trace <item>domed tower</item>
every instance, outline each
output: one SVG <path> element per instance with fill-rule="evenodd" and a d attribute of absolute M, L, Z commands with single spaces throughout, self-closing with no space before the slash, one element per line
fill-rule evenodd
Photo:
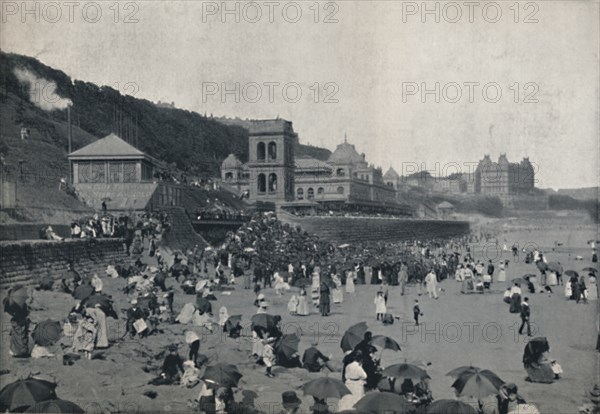
<path fill-rule="evenodd" d="M 236 183 L 241 177 L 242 166 L 242 162 L 233 154 L 229 154 L 227 158 L 222 162 L 221 169 L 221 177 L 224 182 L 231 183 Z"/>
<path fill-rule="evenodd" d="M 294 201 L 294 176 L 295 170 L 294 149 L 297 142 L 297 134 L 293 131 L 292 122 L 281 119 L 253 121 L 249 127 L 249 157 L 248 166 L 250 173 L 250 182 L 249 186 L 250 200 L 275 202 Z"/>

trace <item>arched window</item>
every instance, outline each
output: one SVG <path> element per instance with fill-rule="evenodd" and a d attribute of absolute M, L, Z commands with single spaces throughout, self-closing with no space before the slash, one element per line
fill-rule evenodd
<path fill-rule="evenodd" d="M 257 178 L 257 189 L 258 193 L 262 193 L 266 192 L 266 178 L 264 174 L 259 174 Z"/>
<path fill-rule="evenodd" d="M 302 188 L 298 188 L 297 191 L 297 199 L 299 200 L 303 200 L 304 198 L 304 190 Z"/>
<path fill-rule="evenodd" d="M 273 173 L 272 173 L 270 174 L 269 175 L 269 192 L 273 192 L 277 191 L 277 175 Z"/>
<path fill-rule="evenodd" d="M 268 145 L 268 154 L 269 160 L 273 160 L 277 159 L 277 144 L 274 142 L 270 142 Z"/>
<path fill-rule="evenodd" d="M 324 194 L 324 189 L 323 187 L 319 187 L 317 191 L 317 194 L 320 195 Z"/>
<path fill-rule="evenodd" d="M 344 194 L 344 188 L 343 186 L 339 186 L 337 189 L 338 194 Z"/>
<path fill-rule="evenodd" d="M 314 199 L 314 190 L 313 188 L 309 188 L 307 193 L 307 197 L 309 200 Z"/>
<path fill-rule="evenodd" d="M 232 180 L 233 178 L 233 173 L 231 172 L 227 172 L 225 175 L 225 179 L 228 180 Z"/>
<path fill-rule="evenodd" d="M 257 159 L 260 160 L 265 160 L 266 154 L 266 150 L 265 145 L 263 142 L 259 142 L 257 145 Z"/>
<path fill-rule="evenodd" d="M 339 176 L 344 176 L 345 174 L 344 169 L 342 168 L 338 168 L 336 171 L 336 175 Z"/>

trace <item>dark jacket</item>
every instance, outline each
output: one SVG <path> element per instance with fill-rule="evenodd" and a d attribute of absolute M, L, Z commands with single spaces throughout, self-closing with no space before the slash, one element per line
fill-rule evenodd
<path fill-rule="evenodd" d="M 318 360 L 323 360 L 321 361 L 326 362 L 330 359 L 325 356 L 315 347 L 310 347 L 304 352 L 302 360 L 303 366 L 310 372 L 319 372 L 321 368 L 321 364 Z"/>

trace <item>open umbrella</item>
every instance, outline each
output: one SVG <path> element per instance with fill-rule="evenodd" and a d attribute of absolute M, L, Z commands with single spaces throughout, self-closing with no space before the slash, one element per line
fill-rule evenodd
<path fill-rule="evenodd" d="M 427 414 L 477 414 L 478 411 L 472 406 L 461 401 L 448 399 L 441 399 L 434 402 L 427 407 Z"/>
<path fill-rule="evenodd" d="M 272 327 L 276 326 L 277 321 L 274 315 L 268 314 L 256 314 L 252 316 L 251 320 L 253 325 L 262 327 L 268 329 L 272 328 Z"/>
<path fill-rule="evenodd" d="M 338 399 L 342 398 L 344 395 L 351 394 L 351 392 L 341 380 L 327 377 L 323 377 L 308 382 L 302 385 L 303 390 L 305 395 L 310 395 L 319 399 L 335 398 Z"/>
<path fill-rule="evenodd" d="M 368 393 L 357 402 L 353 407 L 359 410 L 363 410 L 375 414 L 401 414 L 413 412 L 415 407 L 405 398 L 396 394 L 388 392 L 371 392 L 373 393 Z"/>
<path fill-rule="evenodd" d="M 459 396 L 472 396 L 480 400 L 490 395 L 497 393 L 499 388 L 504 382 L 494 372 L 487 370 L 481 370 L 477 372 L 468 372 L 458 377 L 451 387 L 455 388 Z"/>
<path fill-rule="evenodd" d="M 579 277 L 578 273 L 576 271 L 572 270 L 568 270 L 564 273 L 569 276 Z"/>
<path fill-rule="evenodd" d="M 100 293 L 96 293 L 83 300 L 82 304 L 86 307 L 94 308 L 97 304 L 105 314 L 105 315 L 113 318 L 114 319 L 118 319 L 118 316 L 113 307 L 113 303 L 111 298 L 104 294 Z M 142 302 L 142 298 L 140 298 L 139 302 Z"/>
<path fill-rule="evenodd" d="M 350 327 L 344 334 L 341 340 L 340 345 L 344 352 L 351 351 L 364 339 L 364 335 L 368 328 L 366 322 L 361 322 Z"/>
<path fill-rule="evenodd" d="M 277 358 L 281 355 L 290 360 L 294 354 L 298 352 L 298 346 L 301 339 L 295 334 L 290 334 L 284 335 L 278 340 L 274 347 Z"/>
<path fill-rule="evenodd" d="M 0 412 L 22 410 L 33 405 L 38 402 L 54 399 L 56 398 L 55 390 L 56 384 L 48 381 L 33 378 L 29 378 L 24 380 L 20 380 L 7 385 L 0 391 Z"/>
<path fill-rule="evenodd" d="M 389 349 L 395 351 L 400 351 L 401 349 L 399 344 L 393 339 L 387 336 L 381 335 L 374 335 L 371 340 L 371 344 L 374 345 L 381 347 L 383 351 L 383 349 Z"/>
<path fill-rule="evenodd" d="M 72 295 L 76 299 L 82 301 L 86 299 L 94 293 L 95 289 L 94 287 L 89 284 L 84 284 L 77 286 L 74 290 Z"/>
<path fill-rule="evenodd" d="M 241 323 L 242 319 L 242 315 L 232 315 L 227 319 L 225 323 L 225 327 L 228 329 L 236 326 Z"/>
<path fill-rule="evenodd" d="M 511 280 L 511 283 L 516 284 L 518 283 L 520 285 L 526 285 L 527 283 L 528 282 L 524 279 L 520 277 L 519 278 L 515 278 Z"/>
<path fill-rule="evenodd" d="M 587 268 L 583 268 L 582 271 L 596 274 L 597 272 L 598 274 L 598 269 L 589 267 L 585 267 Z"/>
<path fill-rule="evenodd" d="M 294 280 L 293 286 L 296 287 L 305 287 L 311 284 L 311 280 L 310 282 L 307 278 L 300 278 L 295 281 Z"/>
<path fill-rule="evenodd" d="M 547 270 L 548 268 L 547 264 L 546 263 L 542 261 L 538 261 L 536 264 L 538 270 L 542 272 Z"/>
<path fill-rule="evenodd" d="M 450 371 L 445 375 L 453 378 L 457 378 L 464 374 L 471 373 L 476 373 L 480 371 L 481 371 L 481 369 L 477 367 L 473 366 L 461 366 Z"/>
<path fill-rule="evenodd" d="M 551 271 L 553 271 L 562 274 L 564 270 L 561 264 L 557 262 L 549 262 L 547 265 L 547 269 Z"/>
<path fill-rule="evenodd" d="M 21 285 L 15 285 L 9 292 L 5 300 L 8 305 L 11 306 L 18 305 L 16 306 L 24 307 L 27 300 L 28 296 L 27 288 Z"/>
<path fill-rule="evenodd" d="M 428 379 L 430 377 L 425 370 L 421 368 L 414 364 L 406 363 L 397 364 L 391 365 L 384 369 L 382 375 L 399 379 L 410 379 L 414 382 L 419 382 L 423 379 Z"/>
<path fill-rule="evenodd" d="M 58 399 L 50 400 L 39 402 L 34 405 L 30 406 L 24 413 L 60 413 L 77 414 L 81 414 L 85 412 L 81 407 L 74 403 L 69 401 Z"/>
<path fill-rule="evenodd" d="M 58 321 L 53 321 L 48 319 L 37 324 L 35 328 L 32 333 L 32 337 L 35 343 L 36 344 L 45 347 L 54 345 L 61 337 L 63 332 L 61 323 Z"/>
<path fill-rule="evenodd" d="M 222 363 L 218 363 L 207 367 L 203 376 L 204 380 L 214 383 L 227 388 L 237 387 L 238 383 L 242 376 L 235 365 Z"/>

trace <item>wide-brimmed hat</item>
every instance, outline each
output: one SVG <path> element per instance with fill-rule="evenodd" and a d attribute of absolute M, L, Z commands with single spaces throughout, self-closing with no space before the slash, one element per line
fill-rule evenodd
<path fill-rule="evenodd" d="M 296 408 L 300 406 L 302 402 L 294 391 L 286 391 L 282 393 L 282 402 L 283 408 L 287 409 Z"/>

